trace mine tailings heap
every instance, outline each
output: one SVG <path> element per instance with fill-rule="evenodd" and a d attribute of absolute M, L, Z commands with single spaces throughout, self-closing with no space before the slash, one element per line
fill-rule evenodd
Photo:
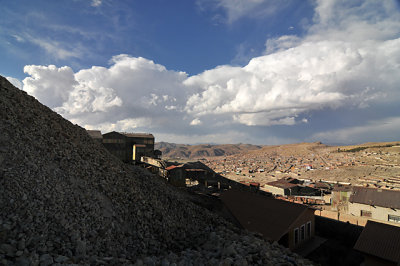
<path fill-rule="evenodd" d="M 293 262 L 303 266 L 311 263 L 304 259 L 275 243 L 270 243 L 255 234 L 243 232 L 221 218 L 187 200 L 185 193 L 167 184 L 161 179 L 140 168 L 120 162 L 87 134 L 84 129 L 69 122 L 0 76 L 0 265 L 49 265 L 54 263 L 67 264 L 102 264 L 127 265 L 136 262 L 150 265 L 159 264 L 218 264 L 222 261 L 225 265 L 274 264 Z"/>

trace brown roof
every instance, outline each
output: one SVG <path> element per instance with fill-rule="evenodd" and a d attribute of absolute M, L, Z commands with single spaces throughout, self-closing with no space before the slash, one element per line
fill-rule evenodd
<path fill-rule="evenodd" d="M 353 191 L 350 197 L 349 201 L 351 202 L 378 206 L 397 209 L 400 209 L 400 191 L 389 190 L 381 189 L 370 188 L 358 187 L 353 187 Z"/>
<path fill-rule="evenodd" d="M 380 223 L 369 220 L 366 225 L 356 243 L 353 248 L 364 253 L 379 257 L 393 262 L 400 263 L 400 227 L 394 226 L 388 224 Z"/>
<path fill-rule="evenodd" d="M 352 191 L 352 186 L 342 186 L 334 185 L 333 190 L 334 191 L 344 192 L 348 192 Z"/>
<path fill-rule="evenodd" d="M 280 179 L 280 180 L 269 182 L 266 184 L 268 185 L 277 187 L 282 188 L 290 188 L 298 186 L 297 184 L 293 184 L 288 182 L 285 180 Z"/>
<path fill-rule="evenodd" d="M 90 137 L 91 137 L 95 139 L 101 139 L 103 138 L 100 130 L 86 130 Z"/>
<path fill-rule="evenodd" d="M 134 133 L 118 132 L 121 134 L 127 137 L 145 138 L 154 138 L 154 136 L 152 134 L 148 133 Z"/>
<path fill-rule="evenodd" d="M 326 189 L 330 189 L 331 187 L 328 183 L 320 182 L 316 182 L 314 186 L 316 188 Z"/>
<path fill-rule="evenodd" d="M 261 233 L 265 237 L 277 241 L 286 233 L 287 233 L 293 223 L 308 210 L 307 206 L 280 200 L 245 191 L 240 191 L 231 189 L 224 192 L 221 196 L 222 201 L 236 218 L 243 227 L 251 231 L 255 231 Z"/>

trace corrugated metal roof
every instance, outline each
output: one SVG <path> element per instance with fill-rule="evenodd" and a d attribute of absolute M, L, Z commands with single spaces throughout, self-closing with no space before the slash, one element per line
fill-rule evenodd
<path fill-rule="evenodd" d="M 389 190 L 381 189 L 370 188 L 358 187 L 353 187 L 352 193 L 349 200 L 351 202 L 384 207 L 398 209 L 400 209 L 400 191 Z"/>
<path fill-rule="evenodd" d="M 291 225 L 309 209 L 307 206 L 293 203 L 272 198 L 245 191 L 232 190 L 225 191 L 221 196 L 222 201 L 236 218 L 243 227 L 251 231 L 256 231 L 273 240 L 278 241 L 283 235 L 287 233 Z"/>
<path fill-rule="evenodd" d="M 353 248 L 364 253 L 379 257 L 393 262 L 400 263 L 400 227 L 394 226 L 387 224 L 375 222 L 369 220 L 366 225 L 356 243 Z"/>

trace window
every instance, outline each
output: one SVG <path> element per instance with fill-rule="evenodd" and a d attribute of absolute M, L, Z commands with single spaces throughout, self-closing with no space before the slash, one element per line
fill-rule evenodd
<path fill-rule="evenodd" d="M 296 228 L 294 230 L 294 245 L 297 245 L 299 241 L 299 230 L 300 229 Z"/>
<path fill-rule="evenodd" d="M 392 215 L 389 214 L 388 217 L 388 221 L 393 222 L 400 223 L 400 216 Z"/>
<path fill-rule="evenodd" d="M 310 238 L 311 236 L 311 221 L 309 221 L 308 223 L 307 221 L 306 232 L 307 238 Z"/>
<path fill-rule="evenodd" d="M 302 225 L 300 228 L 300 240 L 303 241 L 304 241 L 305 237 L 305 225 Z"/>
<path fill-rule="evenodd" d="M 372 217 L 372 215 L 371 211 L 369 211 L 361 210 L 361 216 L 364 217 Z"/>

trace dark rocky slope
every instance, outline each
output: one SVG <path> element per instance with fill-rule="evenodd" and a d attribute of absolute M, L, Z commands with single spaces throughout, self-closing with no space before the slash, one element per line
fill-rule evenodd
<path fill-rule="evenodd" d="M 85 130 L 71 123 L 41 104 L 37 100 L 11 85 L 6 79 L 0 77 L 0 265 L 10 265 L 91 264 L 112 264 L 116 265 L 136 263 L 141 264 L 207 264 L 214 265 L 222 262 L 226 265 L 235 262 L 239 265 L 288 263 L 290 261 L 305 264 L 309 263 L 276 244 L 272 245 L 251 234 L 237 231 L 234 227 L 215 215 L 187 201 L 184 194 L 157 177 L 149 174 L 140 168 L 121 163 L 88 136 Z"/>

